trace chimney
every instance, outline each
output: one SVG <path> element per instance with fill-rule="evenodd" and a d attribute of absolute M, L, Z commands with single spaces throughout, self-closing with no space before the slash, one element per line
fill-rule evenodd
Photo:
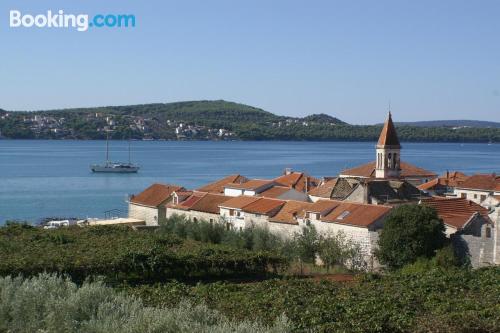
<path fill-rule="evenodd" d="M 293 172 L 292 168 L 285 168 L 284 173 L 284 175 L 289 175 Z"/>

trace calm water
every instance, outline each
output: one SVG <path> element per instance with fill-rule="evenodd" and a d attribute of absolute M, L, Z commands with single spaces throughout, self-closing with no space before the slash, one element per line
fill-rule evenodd
<path fill-rule="evenodd" d="M 374 159 L 374 143 L 350 143 L 276 142 L 132 142 L 132 159 L 143 167 L 137 175 L 103 174 L 92 174 L 89 170 L 89 165 L 104 160 L 105 141 L 42 141 L 0 140 L 0 224 L 7 219 L 26 219 L 34 222 L 43 217 L 53 216 L 76 217 L 103 217 L 105 211 L 112 209 L 126 210 L 125 200 L 128 194 L 136 193 L 154 182 L 172 183 L 192 188 L 232 173 L 239 173 L 249 177 L 269 178 L 278 176 L 285 167 L 306 171 L 316 177 L 337 175 L 339 171 Z M 460 170 L 467 173 L 480 172 L 500 172 L 500 145 L 472 144 L 419 144 L 405 143 L 402 152 L 403 160 L 440 173 L 448 170 Z M 110 153 L 113 160 L 128 160 L 127 142 L 110 142 Z"/>

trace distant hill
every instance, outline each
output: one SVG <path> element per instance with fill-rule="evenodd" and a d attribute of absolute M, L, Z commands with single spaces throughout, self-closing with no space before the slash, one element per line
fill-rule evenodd
<path fill-rule="evenodd" d="M 333 116 L 325 114 L 314 114 L 304 117 L 281 116 L 252 106 L 220 100 L 213 101 L 195 101 L 119 106 L 113 106 L 25 112 L 21 111 L 0 113 L 0 132 L 3 138 L 22 139 L 103 139 L 108 135 L 113 139 L 180 140 L 271 140 L 322 141 L 376 141 L 380 133 L 381 125 L 350 125 Z M 396 124 L 400 141 L 423 142 L 500 142 L 500 127 L 498 123 L 466 121 L 431 121 L 429 122 L 403 123 Z M 489 126 L 480 128 L 476 127 L 485 124 Z"/>
<path fill-rule="evenodd" d="M 436 120 L 434 121 L 428 121 L 406 122 L 397 122 L 396 125 L 401 125 L 423 127 L 463 127 L 486 128 L 500 128 L 500 122 L 496 122 L 473 120 Z"/>
<path fill-rule="evenodd" d="M 303 120 L 307 122 L 326 123 L 345 124 L 343 125 L 348 124 L 342 121 L 335 117 L 326 114 L 320 113 L 322 114 L 314 114 L 304 117 Z"/>

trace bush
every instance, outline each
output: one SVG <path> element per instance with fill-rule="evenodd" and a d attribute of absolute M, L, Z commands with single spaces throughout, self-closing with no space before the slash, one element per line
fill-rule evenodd
<path fill-rule="evenodd" d="M 446 243 L 445 228 L 443 223 L 439 218 L 436 211 L 432 208 L 420 205 L 403 205 L 392 210 L 385 222 L 379 238 L 376 254 L 381 263 L 386 265 L 390 269 L 395 269 L 414 262 L 420 257 L 430 258 L 434 256 L 437 250 L 443 247 Z"/>
<path fill-rule="evenodd" d="M 441 333 L 470 332 L 497 332 L 500 325 L 500 283 L 500 267 L 473 270 L 432 268 L 426 271 L 403 273 L 399 271 L 381 276 L 365 275 L 362 280 L 345 284 L 327 281 L 315 282 L 304 279 L 278 279 L 248 284 L 218 283 L 191 285 L 187 285 L 177 282 L 148 286 L 128 287 L 126 291 L 142 298 L 146 304 L 175 306 L 179 299 L 187 299 L 194 304 L 206 304 L 231 318 L 239 320 L 261 320 L 265 323 L 272 324 L 276 317 L 284 313 L 292 322 L 295 332 L 370 332 L 374 333 L 401 332 L 437 332 Z"/>
<path fill-rule="evenodd" d="M 281 316 L 269 327 L 256 322 L 246 321 L 231 321 L 217 311 L 211 310 L 205 305 L 201 304 L 194 306 L 182 300 L 174 307 L 145 307 L 140 299 L 116 292 L 99 281 L 91 283 L 86 282 L 80 288 L 69 280 L 54 275 L 43 274 L 29 279 L 5 277 L 0 279 L 0 332 L 16 332 L 20 333 L 43 332 L 92 332 L 96 333 L 113 332 L 127 333 L 162 332 L 289 332 L 290 326 L 285 316 Z"/>
<path fill-rule="evenodd" d="M 21 275 L 30 276 L 45 272 L 54 272 L 67 274 L 77 281 L 82 281 L 92 275 L 104 275 L 108 281 L 159 281 L 172 278 L 182 279 L 187 278 L 203 278 L 209 276 L 224 276 L 265 274 L 271 266 L 276 270 L 286 265 L 286 258 L 264 251 L 250 251 L 243 249 L 237 249 L 222 245 L 202 243 L 192 240 L 184 240 L 170 234 L 160 233 L 138 232 L 126 227 L 72 227 L 53 230 L 9 226 L 0 229 L 0 275 Z"/>
<path fill-rule="evenodd" d="M 367 264 L 363 255 L 360 245 L 352 240 L 347 238 L 344 232 L 338 232 L 338 233 L 326 236 L 327 237 L 320 237 L 319 244 L 319 249 L 318 253 L 319 257 L 329 272 L 329 268 L 335 265 L 351 269 L 353 271 L 363 271 L 367 269 Z"/>

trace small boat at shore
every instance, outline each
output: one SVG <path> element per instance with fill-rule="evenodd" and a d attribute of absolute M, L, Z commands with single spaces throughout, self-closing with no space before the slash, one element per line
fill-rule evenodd
<path fill-rule="evenodd" d="M 107 134 L 106 143 L 106 162 L 103 164 L 95 164 L 90 166 L 92 172 L 95 173 L 137 173 L 140 169 L 139 165 L 131 163 L 130 140 L 128 143 L 128 147 L 129 159 L 128 163 L 120 162 L 113 162 L 109 160 L 109 137 Z"/>

